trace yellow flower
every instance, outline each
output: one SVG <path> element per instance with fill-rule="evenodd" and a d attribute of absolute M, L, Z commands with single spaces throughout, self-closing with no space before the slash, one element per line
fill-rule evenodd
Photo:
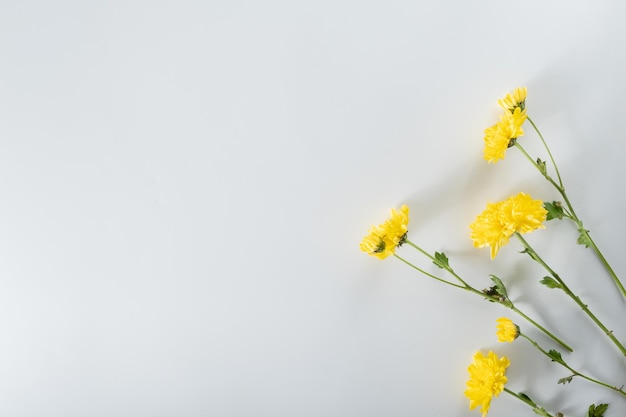
<path fill-rule="evenodd" d="M 486 246 L 490 246 L 491 250 L 491 259 L 494 259 L 500 248 L 508 243 L 510 237 L 514 231 L 507 228 L 507 225 L 502 223 L 501 207 L 503 202 L 497 203 L 488 203 L 486 208 L 476 219 L 470 226 L 471 234 L 470 236 L 473 241 L 473 245 L 478 248 Z"/>
<path fill-rule="evenodd" d="M 512 140 L 517 138 L 523 136 L 524 132 L 522 128 L 523 124 L 527 118 L 527 114 L 525 110 L 521 109 L 520 107 L 516 107 L 513 111 L 509 112 L 505 112 L 500 121 L 498 125 L 501 130 Z"/>
<path fill-rule="evenodd" d="M 534 200 L 527 194 L 522 192 L 506 200 L 501 208 L 506 223 L 515 229 L 513 231 L 523 234 L 545 227 L 542 223 L 546 221 L 547 211 L 543 205 L 543 201 L 539 200 Z"/>
<path fill-rule="evenodd" d="M 516 139 L 524 134 L 522 126 L 527 117 L 527 112 L 518 107 L 511 112 L 507 111 L 501 116 L 501 120 L 495 125 L 485 130 L 484 143 L 484 158 L 490 163 L 495 163 L 499 160 L 504 158 L 506 149 L 514 145 Z"/>
<path fill-rule="evenodd" d="M 497 124 L 485 130 L 484 143 L 484 158 L 490 163 L 496 163 L 499 159 L 504 159 L 506 151 L 511 141 L 507 134 L 498 128 L 498 124 Z"/>
<path fill-rule="evenodd" d="M 507 94 L 504 99 L 498 100 L 498 104 L 503 108 L 512 112 L 516 108 L 521 108 L 523 111 L 525 108 L 525 100 L 527 96 L 527 90 L 525 86 L 521 88 L 516 88 L 512 94 Z"/>
<path fill-rule="evenodd" d="M 486 356 L 479 352 L 474 355 L 473 362 L 468 368 L 470 378 L 466 383 L 467 389 L 464 393 L 466 397 L 470 400 L 470 411 L 479 406 L 482 412 L 482 416 L 485 417 L 488 413 L 493 396 L 497 396 L 502 392 L 507 381 L 507 377 L 505 376 L 506 368 L 510 365 L 510 361 L 505 357 L 500 358 L 491 351 Z"/>
<path fill-rule="evenodd" d="M 395 209 L 391 209 L 391 217 L 383 223 L 377 226 L 372 226 L 367 234 L 363 239 L 360 245 L 360 249 L 365 252 L 380 259 L 384 259 L 395 253 L 395 249 L 400 246 L 405 242 L 408 231 L 409 213 L 409 208 L 404 204 L 399 211 Z"/>
<path fill-rule="evenodd" d="M 489 246 L 491 259 L 494 259 L 501 247 L 507 244 L 511 235 L 516 232 L 522 234 L 530 232 L 540 228 L 544 228 L 543 223 L 546 219 L 547 213 L 541 200 L 533 200 L 528 194 L 520 193 L 503 201 L 495 203 L 488 203 L 486 208 L 470 226 L 470 236 L 475 247 Z"/>
<path fill-rule="evenodd" d="M 514 145 L 516 139 L 524 135 L 522 126 L 527 118 L 527 114 L 525 110 L 526 88 L 516 88 L 512 94 L 508 94 L 504 99 L 498 100 L 499 105 L 505 109 L 504 113 L 497 124 L 485 130 L 484 143 L 484 158 L 490 163 L 495 163 L 505 157 L 506 149 Z"/>
<path fill-rule="evenodd" d="M 508 318 L 503 317 L 496 320 L 497 324 L 497 332 L 496 334 L 499 342 L 512 342 L 519 336 L 520 332 L 519 327 L 515 324 Z"/>

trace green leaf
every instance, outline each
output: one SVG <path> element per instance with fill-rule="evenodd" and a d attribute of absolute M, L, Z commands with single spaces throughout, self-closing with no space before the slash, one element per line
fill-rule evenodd
<path fill-rule="evenodd" d="M 582 229 L 579 229 L 580 234 L 577 240 L 577 244 L 583 245 L 588 248 L 588 247 L 592 245 L 591 239 L 590 238 L 588 234 L 589 230 L 587 230 L 580 228 Z"/>
<path fill-rule="evenodd" d="M 557 382 L 557 384 L 567 384 L 571 383 L 572 379 L 573 379 L 574 375 L 572 375 L 567 377 L 559 379 Z"/>
<path fill-rule="evenodd" d="M 487 289 L 481 290 L 487 297 L 485 298 L 491 302 L 497 302 L 507 307 L 512 308 L 513 304 L 508 297 L 506 288 L 503 283 L 498 277 L 494 275 L 490 275 L 491 279 L 495 285 Z"/>
<path fill-rule="evenodd" d="M 539 157 L 536 161 L 538 169 L 540 170 L 541 174 L 545 176 L 547 175 L 546 162 L 541 160 Z"/>
<path fill-rule="evenodd" d="M 435 259 L 433 262 L 438 268 L 449 270 L 449 261 L 445 253 L 441 252 L 435 252 Z"/>
<path fill-rule="evenodd" d="M 557 219 L 561 220 L 564 216 L 564 211 L 560 202 L 556 201 L 550 202 L 544 202 L 544 207 L 547 211 L 547 216 L 546 220 L 548 221 L 553 219 Z"/>
<path fill-rule="evenodd" d="M 552 289 L 556 288 L 561 289 L 562 287 L 558 282 L 551 277 L 547 276 L 546 276 L 541 280 L 539 282 L 547 287 Z"/>
<path fill-rule="evenodd" d="M 551 415 L 542 407 L 537 407 L 533 409 L 533 410 L 535 414 L 545 417 L 551 417 Z"/>
<path fill-rule="evenodd" d="M 553 349 L 552 349 L 548 352 L 548 356 L 552 359 L 552 361 L 563 364 L 564 362 L 562 359 L 560 352 L 557 351 Z"/>
<path fill-rule="evenodd" d="M 603 417 L 609 405 L 607 404 L 600 404 L 596 406 L 597 405 L 593 404 L 589 407 L 587 417 Z"/>
<path fill-rule="evenodd" d="M 507 292 L 506 288 L 503 283 L 498 277 L 494 275 L 490 275 L 491 279 L 494 283 L 498 294 L 499 295 L 503 297 L 508 298 Z"/>
<path fill-rule="evenodd" d="M 527 395 L 524 393 L 520 392 L 517 394 L 520 398 L 520 399 L 529 405 L 533 407 L 536 407 L 536 403 Z"/>

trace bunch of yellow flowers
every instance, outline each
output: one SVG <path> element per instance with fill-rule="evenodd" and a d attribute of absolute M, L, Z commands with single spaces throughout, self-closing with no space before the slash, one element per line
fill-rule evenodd
<path fill-rule="evenodd" d="M 571 221 L 580 233 L 577 243 L 591 248 L 622 295 L 626 298 L 626 290 L 617 275 L 603 255 L 576 213 L 566 193 L 560 173 L 550 150 L 541 133 L 526 111 L 527 88 L 518 88 L 497 102 L 504 111 L 498 122 L 484 131 L 484 159 L 490 163 L 495 163 L 504 158 L 508 148 L 515 147 L 554 188 L 563 200 L 546 202 L 534 199 L 524 191 L 500 201 L 487 203 L 485 210 L 469 225 L 470 237 L 475 248 L 489 247 L 491 260 L 495 258 L 501 248 L 508 244 L 512 235 L 518 239 L 525 253 L 549 273 L 539 282 L 548 288 L 560 290 L 581 308 L 606 337 L 612 342 L 622 355 L 626 357 L 626 347 L 579 296 L 573 292 L 562 278 L 521 235 L 545 228 L 547 220 L 564 219 Z M 481 290 L 475 287 L 457 273 L 443 252 L 429 252 L 416 244 L 409 239 L 409 208 L 405 204 L 398 210 L 392 208 L 390 218 L 378 226 L 372 226 L 360 245 L 361 250 L 380 259 L 393 256 L 417 271 L 449 286 L 461 289 L 507 308 L 552 339 L 554 343 L 569 352 L 574 350 L 558 336 L 517 307 L 509 297 L 505 283 L 495 275 L 490 275 L 493 286 Z M 472 364 L 468 368 L 469 378 L 465 395 L 469 400 L 470 409 L 480 408 L 483 417 L 487 416 L 492 399 L 502 392 L 506 392 L 531 407 L 535 414 L 547 417 L 560 417 L 561 413 L 552 414 L 532 400 L 526 393 L 516 392 L 507 388 L 506 368 L 511 364 L 508 358 L 489 351 L 487 355 L 479 352 L 474 355 Z M 558 383 L 567 383 L 577 377 L 619 393 L 626 400 L 625 383 L 608 383 L 583 373 L 571 367 L 556 349 L 546 349 L 521 330 L 519 325 L 508 318 L 504 317 L 497 320 L 497 341 L 510 343 L 519 338 L 527 340 L 534 348 L 554 362 L 570 371 L 572 376 L 560 379 Z M 548 164 L 539 158 L 532 159 L 517 139 L 525 134 L 522 127 L 526 121 L 530 123 L 542 142 L 551 162 L 555 177 L 548 172 Z M 448 275 L 443 276 L 420 267 L 401 256 L 397 251 L 403 244 L 410 245 Z M 602 417 L 609 404 L 592 404 L 587 411 L 587 417 Z"/>

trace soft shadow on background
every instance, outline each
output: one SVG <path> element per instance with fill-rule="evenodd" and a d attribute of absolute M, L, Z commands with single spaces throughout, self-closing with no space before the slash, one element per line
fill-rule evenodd
<path fill-rule="evenodd" d="M 9 2 L 0 6 L 0 190 L 0 414 L 14 417 L 47 415 L 80 416 L 412 416 L 434 411 L 439 415 L 476 416 L 463 395 L 469 361 L 476 350 L 496 349 L 511 358 L 510 388 L 527 392 L 548 409 L 581 416 L 591 402 L 611 402 L 608 417 L 625 415 L 624 400 L 577 379 L 565 386 L 554 383 L 558 370 L 525 344 L 500 345 L 494 337 L 495 320 L 507 311 L 414 273 L 393 258 L 381 262 L 360 252 L 357 246 L 370 225 L 384 221 L 391 207 L 411 206 L 411 239 L 432 251 L 446 251 L 455 267 L 480 288 L 489 286 L 490 272 L 507 279 L 514 300 L 549 326 L 561 328 L 585 354 L 571 357 L 572 364 L 608 380 L 625 380 L 624 363 L 573 304 L 537 284 L 543 273 L 522 256 L 515 241 L 490 262 L 488 251 L 472 248 L 468 226 L 486 204 L 523 191 L 546 201 L 557 197 L 519 154 L 510 149 L 505 160 L 491 166 L 482 159 L 483 130 L 498 119 L 497 99 L 518 86 L 528 86 L 528 109 L 552 147 L 574 205 L 618 274 L 626 274 L 620 219 L 626 204 L 621 188 L 626 150 L 621 112 L 625 90 L 621 2 L 516 3 L 418 2 L 211 2 L 185 1 L 81 2 Z M 617 334 L 626 334 L 624 321 L 614 313 L 626 307 L 591 254 L 575 244 L 576 230 L 562 222 L 528 237 Z M 494 400 L 490 415 L 528 416 L 530 409 L 504 395 Z M 534 156 L 544 152 L 529 126 L 523 143 Z"/>

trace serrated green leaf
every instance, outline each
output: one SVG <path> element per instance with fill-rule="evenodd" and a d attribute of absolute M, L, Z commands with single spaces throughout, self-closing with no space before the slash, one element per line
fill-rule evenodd
<path fill-rule="evenodd" d="M 553 219 L 557 219 L 561 220 L 564 216 L 564 211 L 560 202 L 554 201 L 552 202 L 544 202 L 544 207 L 547 211 L 547 215 L 546 220 L 548 221 Z"/>
<path fill-rule="evenodd" d="M 563 363 L 562 357 L 560 353 L 560 352 L 557 351 L 553 349 L 551 349 L 550 351 L 549 349 L 548 355 L 552 360 L 553 361 L 560 363 Z"/>
<path fill-rule="evenodd" d="M 436 266 L 442 269 L 449 269 L 449 261 L 445 253 L 441 252 L 435 252 L 435 259 L 433 262 Z"/>
<path fill-rule="evenodd" d="M 493 274 L 489 276 L 494 283 L 499 295 L 502 296 L 507 297 L 507 292 L 506 288 L 500 278 L 499 278 Z"/>
<path fill-rule="evenodd" d="M 546 276 L 541 280 L 539 282 L 547 287 L 552 289 L 557 288 L 559 289 L 563 287 L 555 280 L 552 277 Z"/>
<path fill-rule="evenodd" d="M 590 247 L 592 244 L 591 240 L 588 234 L 589 230 L 581 229 L 579 229 L 580 234 L 577 240 L 577 243 L 586 247 Z"/>
<path fill-rule="evenodd" d="M 571 383 L 572 379 L 573 379 L 574 375 L 572 375 L 567 377 L 559 379 L 557 382 L 557 384 L 567 384 Z"/>
<path fill-rule="evenodd" d="M 607 404 L 600 404 L 596 406 L 597 405 L 593 404 L 589 407 L 587 417 L 603 417 L 609 405 Z"/>

